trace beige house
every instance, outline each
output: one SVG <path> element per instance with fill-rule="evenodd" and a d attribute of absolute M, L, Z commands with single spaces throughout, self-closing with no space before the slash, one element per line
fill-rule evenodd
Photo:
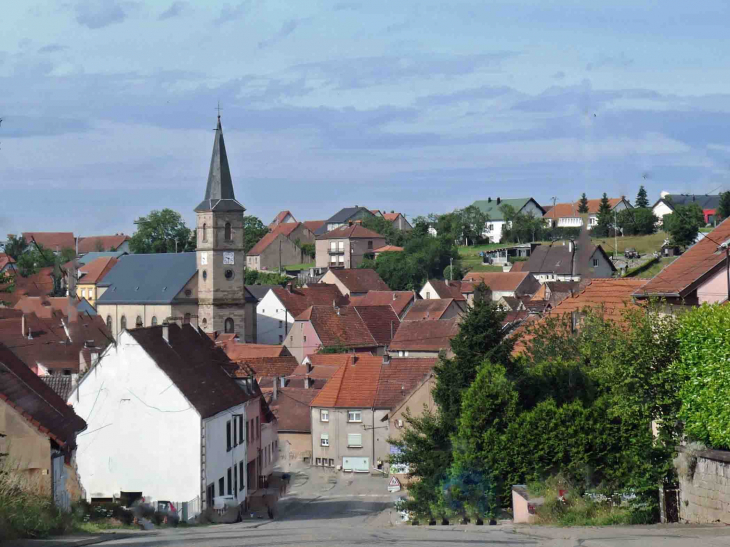
<path fill-rule="evenodd" d="M 386 242 L 384 237 L 358 223 L 343 225 L 316 238 L 316 256 L 315 260 L 317 268 L 344 269 L 357 268 L 363 261 L 365 257 L 373 257 L 375 250 L 385 246 Z"/>
<path fill-rule="evenodd" d="M 413 229 L 412 225 L 409 223 L 403 214 L 391 211 L 390 213 L 382 213 L 382 217 L 391 222 L 394 228 L 400 230 L 405 231 L 409 231 Z"/>
<path fill-rule="evenodd" d="M 308 262 L 310 257 L 304 256 L 300 246 L 307 243 L 312 244 L 316 241 L 313 233 L 304 223 L 296 222 L 287 222 L 277 225 L 256 244 L 246 255 L 247 268 L 262 271 L 278 271 L 281 266 L 282 270 L 287 266 Z"/>
<path fill-rule="evenodd" d="M 319 282 L 321 284 L 328 284 L 337 286 L 343 296 L 358 297 L 367 295 L 371 291 L 391 291 L 375 270 L 363 268 L 361 269 L 331 269 L 323 276 Z"/>

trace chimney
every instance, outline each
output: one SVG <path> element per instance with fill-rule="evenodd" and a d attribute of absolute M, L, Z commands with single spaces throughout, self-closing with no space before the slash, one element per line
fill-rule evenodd
<path fill-rule="evenodd" d="M 169 335 L 169 324 L 167 320 L 164 320 L 162 326 L 162 338 L 169 344 L 170 344 Z"/>
<path fill-rule="evenodd" d="M 391 360 L 391 358 L 388 354 L 384 354 L 383 357 L 382 364 L 385 365 L 389 365 Z"/>
<path fill-rule="evenodd" d="M 275 401 L 277 400 L 278 394 L 278 388 L 277 379 L 275 376 L 273 383 L 273 387 L 272 400 Z"/>
<path fill-rule="evenodd" d="M 488 197 L 488 203 L 491 203 L 492 199 L 491 197 Z"/>
<path fill-rule="evenodd" d="M 351 226 L 353 225 L 353 221 L 352 220 L 348 220 L 348 225 Z"/>
<path fill-rule="evenodd" d="M 498 196 L 496 200 L 497 204 L 498 206 L 501 202 L 501 198 L 499 197 Z"/>

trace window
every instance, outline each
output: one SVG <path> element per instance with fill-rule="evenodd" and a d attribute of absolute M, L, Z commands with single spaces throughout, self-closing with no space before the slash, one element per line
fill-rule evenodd
<path fill-rule="evenodd" d="M 183 324 L 190 324 L 191 314 L 189 313 L 185 313 L 183 320 Z"/>
<path fill-rule="evenodd" d="M 219 480 L 219 486 L 218 491 L 219 489 L 219 494 L 222 496 L 225 490 L 225 481 L 224 477 L 221 477 Z"/>
<path fill-rule="evenodd" d="M 126 329 L 127 325 L 126 316 L 122 315 L 120 322 L 120 330 L 122 330 Z"/>
<path fill-rule="evenodd" d="M 373 248 L 373 242 L 374 241 L 370 240 L 369 239 L 367 248 L 370 250 L 374 249 Z"/>
<path fill-rule="evenodd" d="M 242 445 L 244 437 L 243 429 L 244 431 L 243 420 L 243 416 L 239 414 L 238 418 L 239 426 L 239 441 Z"/>
<path fill-rule="evenodd" d="M 239 490 L 243 490 L 244 488 L 244 466 L 243 461 L 239 463 Z"/>
<path fill-rule="evenodd" d="M 135 322 L 135 327 L 138 328 L 142 327 L 143 326 L 143 322 L 141 316 L 137 316 Z"/>
<path fill-rule="evenodd" d="M 249 423 L 247 420 L 246 424 L 245 433 L 246 441 L 248 444 L 249 440 Z"/>
<path fill-rule="evenodd" d="M 224 229 L 224 239 L 227 241 L 231 241 L 232 237 L 231 223 L 226 223 Z"/>
<path fill-rule="evenodd" d="M 304 336 L 303 337 L 303 342 L 306 343 L 307 341 L 306 335 Z"/>
<path fill-rule="evenodd" d="M 278 325 L 280 329 L 281 327 L 282 329 L 283 323 L 282 321 L 278 321 Z"/>
<path fill-rule="evenodd" d="M 321 465 L 321 458 L 316 458 L 316 464 L 317 466 Z"/>
<path fill-rule="evenodd" d="M 232 469 L 228 467 L 227 474 L 227 481 L 228 486 L 227 493 L 228 495 L 232 495 L 233 491 L 232 490 Z"/>
<path fill-rule="evenodd" d="M 328 422 L 329 420 L 329 411 L 324 409 L 321 409 L 320 412 L 320 420 L 323 422 Z"/>
<path fill-rule="evenodd" d="M 207 280 L 207 271 L 205 270 L 203 270 L 202 274 L 204 282 L 205 281 Z"/>
<path fill-rule="evenodd" d="M 592 261 L 594 267 L 597 267 L 599 264 L 599 260 L 594 258 Z"/>
<path fill-rule="evenodd" d="M 335 241 L 331 241 L 330 244 L 330 250 L 332 251 L 336 251 L 337 247 L 337 242 Z"/>
<path fill-rule="evenodd" d="M 348 447 L 362 447 L 362 434 L 358 433 L 350 433 L 352 434 L 348 434 Z"/>
<path fill-rule="evenodd" d="M 260 427 L 260 423 L 258 415 L 256 418 L 256 438 L 260 438 L 260 434 L 261 432 Z"/>
<path fill-rule="evenodd" d="M 279 344 L 282 344 L 283 342 L 283 335 L 279 335 Z"/>
<path fill-rule="evenodd" d="M 151 319 L 151 324 L 152 326 L 156 326 L 158 323 L 158 321 L 155 315 Z"/>
<path fill-rule="evenodd" d="M 338 244 L 338 250 L 340 251 L 344 251 L 344 247 L 345 245 L 344 241 L 339 241 Z"/>
<path fill-rule="evenodd" d="M 107 329 L 111 332 L 112 328 L 112 318 L 109 314 L 106 319 L 106 325 Z"/>
<path fill-rule="evenodd" d="M 361 411 L 348 411 L 348 422 L 361 422 L 362 418 Z"/>
<path fill-rule="evenodd" d="M 339 255 L 338 258 L 338 263 L 340 264 L 344 264 L 344 255 Z"/>
<path fill-rule="evenodd" d="M 225 278 L 230 281 L 231 280 L 235 277 L 235 274 L 233 270 L 229 269 L 228 269 L 226 270 L 225 271 Z"/>
<path fill-rule="evenodd" d="M 236 492 L 236 488 L 238 483 L 238 467 L 234 465 L 233 470 L 233 479 L 232 488 L 234 493 Z"/>
<path fill-rule="evenodd" d="M 206 491 L 207 497 L 207 502 L 210 508 L 211 506 L 212 508 L 214 498 L 215 496 L 215 485 L 214 483 L 210 483 L 207 487 Z"/>
<path fill-rule="evenodd" d="M 334 459 L 329 459 L 329 465 L 330 467 L 334 467 Z"/>
<path fill-rule="evenodd" d="M 234 333 L 234 322 L 232 318 L 227 318 L 224 323 L 224 329 L 225 333 Z"/>
<path fill-rule="evenodd" d="M 202 228 L 202 235 L 201 240 L 204 242 L 208 241 L 207 240 L 207 224 L 205 223 L 203 223 Z"/>
<path fill-rule="evenodd" d="M 230 451 L 232 447 L 232 441 L 231 422 L 227 420 L 226 425 L 227 447 L 227 451 Z"/>
<path fill-rule="evenodd" d="M 203 317 L 202 322 L 203 327 L 207 326 L 207 320 L 208 319 L 204 318 Z"/>
<path fill-rule="evenodd" d="M 86 296 L 86 289 L 82 289 L 81 291 L 81 295 L 84 299 Z"/>
<path fill-rule="evenodd" d="M 234 447 L 238 445 L 238 440 L 236 423 L 236 419 L 234 416 L 232 424 L 233 440 L 233 445 Z"/>
<path fill-rule="evenodd" d="M 430 299 L 430 293 L 428 290 L 426 293 L 426 299 Z"/>
<path fill-rule="evenodd" d="M 327 433 L 322 433 L 321 436 L 321 446 L 324 447 L 328 447 L 329 445 L 329 437 Z"/>
<path fill-rule="evenodd" d="M 293 336 L 294 335 L 290 336 L 290 344 L 293 344 Z"/>

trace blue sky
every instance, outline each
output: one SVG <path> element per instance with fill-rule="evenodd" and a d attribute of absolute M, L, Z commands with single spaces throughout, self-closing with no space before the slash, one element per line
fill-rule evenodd
<path fill-rule="evenodd" d="M 574 0 L 410 1 L 299 1 L 71 0 L 30 2 L 4 4 L 0 56 L 0 234 L 44 230 L 94 234 L 134 231 L 133 220 L 154 208 L 170 207 L 182 213 L 190 224 L 205 188 L 218 100 L 221 104 L 224 130 L 237 197 L 251 213 L 268 223 L 280 209 L 290 209 L 299 220 L 326 219 L 343 206 L 362 205 L 414 215 L 449 211 L 483 198 L 532 196 L 542 203 L 574 200 L 584 191 L 591 197 L 627 195 L 633 200 L 640 184 L 645 184 L 653 201 L 661 190 L 702 193 L 730 189 L 730 104 L 728 4 L 714 0 L 699 2 L 615 0 L 604 4 Z"/>

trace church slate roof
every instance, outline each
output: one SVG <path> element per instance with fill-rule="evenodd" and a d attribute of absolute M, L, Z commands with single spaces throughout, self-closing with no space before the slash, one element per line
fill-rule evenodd
<path fill-rule="evenodd" d="M 110 304 L 169 304 L 197 272 L 196 252 L 181 253 L 135 254 L 122 256 L 116 265 L 97 286 L 108 288 L 97 301 L 99 305 Z"/>
<path fill-rule="evenodd" d="M 195 208 L 195 212 L 206 212 L 210 211 L 223 212 L 244 212 L 245 208 L 235 198 L 232 180 L 223 137 L 221 122 L 219 116 L 214 140 L 214 144 L 204 200 Z"/>

